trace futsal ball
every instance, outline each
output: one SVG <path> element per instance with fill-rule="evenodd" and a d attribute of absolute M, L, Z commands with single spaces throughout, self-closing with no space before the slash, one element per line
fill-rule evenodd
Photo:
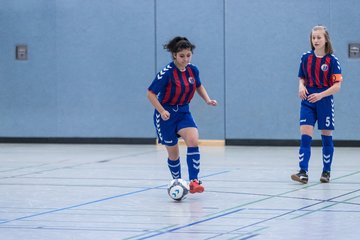
<path fill-rule="evenodd" d="M 173 199 L 177 201 L 181 201 L 181 200 L 186 198 L 186 196 L 189 192 L 189 188 L 187 183 L 185 180 L 181 179 L 173 179 L 169 184 L 167 189 L 168 191 L 168 195 Z"/>

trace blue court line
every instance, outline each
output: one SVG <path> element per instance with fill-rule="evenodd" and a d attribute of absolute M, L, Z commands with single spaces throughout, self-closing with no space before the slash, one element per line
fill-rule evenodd
<path fill-rule="evenodd" d="M 20 177 L 27 176 L 29 175 L 42 173 L 59 170 L 60 169 L 65 169 L 72 168 L 80 166 L 93 164 L 102 163 L 106 163 L 111 161 L 128 157 L 138 156 L 140 155 L 147 154 L 150 152 L 154 152 L 152 151 L 147 151 L 145 152 L 128 154 L 123 156 L 115 157 L 107 159 L 91 161 L 92 162 L 87 162 L 81 163 L 65 166 L 53 168 L 48 169 L 39 171 L 31 172 L 17 175 L 2 177 L 0 177 L 0 179 L 4 179 Z M 52 165 L 57 163 L 71 161 L 71 159 L 64 159 L 66 160 L 62 160 L 55 162 L 51 163 L 47 163 L 39 165 L 39 166 Z M 35 167 L 37 166 L 31 166 L 27 167 L 19 168 L 18 170 Z M 18 169 L 13 169 L 16 170 Z"/>
<path fill-rule="evenodd" d="M 311 207 L 334 200 L 334 199 L 342 197 L 360 191 L 360 189 L 358 189 L 353 191 L 334 197 L 329 199 L 323 200 L 319 202 L 297 209 L 293 210 L 290 211 L 273 217 L 259 221 L 255 223 L 244 226 L 222 234 L 218 235 L 219 236 L 243 229 L 267 222 L 284 216 L 291 214 L 295 212 L 302 211 L 307 208 Z M 310 214 L 319 210 L 313 210 L 309 212 L 300 216 L 299 217 Z M 279 195 L 279 197 L 281 197 L 280 195 L 284 195 L 282 194 Z M 339 204 L 337 203 L 336 203 L 332 205 Z M 276 197 L 278 196 L 273 196 Z"/>
<path fill-rule="evenodd" d="M 240 236 L 232 237 L 234 238 L 229 238 L 229 240 L 234 239 L 241 240 L 245 240 L 261 235 L 256 233 L 252 233 L 250 234 L 246 234 L 248 235 L 240 238 L 238 237 Z M 210 237 L 203 240 L 208 240 L 217 238 L 219 236 L 217 235 Z"/>
<path fill-rule="evenodd" d="M 62 208 L 60 208 L 48 211 L 38 213 L 13 219 L 0 221 L 0 224 L 5 224 L 11 222 L 30 218 L 34 217 L 48 214 L 58 212 L 88 205 L 95 203 L 97 203 L 113 199 L 127 196 L 142 192 L 149 191 L 149 190 L 162 188 L 167 186 L 167 184 L 163 184 L 165 185 L 160 185 L 155 187 L 147 188 L 140 190 L 127 193 L 113 196 L 88 202 L 83 203 L 75 205 Z M 223 172 L 219 172 L 203 176 L 204 178 L 225 173 L 230 171 L 221 171 Z"/>
<path fill-rule="evenodd" d="M 65 160 L 61 160 L 56 162 L 46 163 L 35 165 L 26 166 L 26 167 L 13 168 L 5 170 L 1 170 L 0 173 L 10 172 L 15 171 L 32 168 L 36 168 L 45 166 L 50 165 L 56 164 L 68 161 L 71 161 L 71 159 L 63 159 Z M 2 176 L 1 178 L 3 178 Z"/>
<path fill-rule="evenodd" d="M 126 196 L 131 195 L 138 193 L 143 192 L 161 187 L 166 186 L 164 185 L 156 187 L 144 189 L 127 193 L 101 199 L 88 202 L 75 205 L 67 207 L 61 208 L 43 212 L 38 213 L 30 215 L 17 218 L 0 222 L 0 224 L 3 224 L 15 221 L 26 219 L 30 218 L 47 214 L 52 213 L 58 212 L 75 208 L 84 206 L 109 200 Z"/>
<path fill-rule="evenodd" d="M 82 163 L 59 167 L 46 169 L 42 170 L 35 171 L 21 174 L 15 175 L 10 176 L 0 177 L 2 179 L 14 178 L 27 176 L 30 175 L 44 173 L 58 170 L 63 169 L 67 169 L 76 167 L 84 165 L 93 164 L 97 162 L 89 162 L 87 163 Z M 53 165 L 51 164 L 45 164 L 48 165 Z"/>
<path fill-rule="evenodd" d="M 207 178 L 212 176 L 221 175 L 222 174 L 232 172 L 230 170 L 226 170 L 224 171 L 218 172 L 206 175 L 201 176 L 201 178 Z"/>
<path fill-rule="evenodd" d="M 360 189 L 354 191 L 337 196 L 329 199 L 320 201 L 316 203 L 297 209 L 292 210 L 282 214 L 269 218 L 250 224 L 227 232 L 216 235 L 216 237 L 217 237 L 234 232 L 240 230 L 261 224 L 287 215 L 291 214 L 295 212 L 301 211 L 307 208 L 315 206 L 321 204 L 325 202 L 332 201 L 337 198 L 345 196 L 351 194 L 355 192 L 360 191 Z M 194 225 L 195 224 L 187 224 L 189 225 L 182 226 L 168 230 L 168 231 L 157 233 L 159 234 L 154 234 L 143 238 L 139 238 L 139 240 L 141 239 L 145 239 L 171 232 L 187 227 Z M 290 191 L 281 194 L 267 197 L 265 199 L 261 199 L 250 203 L 248 203 L 241 205 L 242 206 L 243 206 L 247 205 L 266 200 L 272 198 L 277 197 L 281 197 L 281 195 L 284 195 L 292 192 L 300 190 L 298 189 Z M 219 215 L 217 215 L 194 223 L 198 224 L 215 218 L 221 217 L 229 214 L 226 213 Z M 229 213 L 230 214 L 244 209 L 239 209 L 227 213 Z M 238 207 L 230 208 L 232 209 L 240 207 L 240 206 L 236 206 Z M 307 186 L 302 188 L 307 188 L 311 186 Z M 319 184 L 313 184 L 315 185 L 310 185 L 312 186 L 317 185 Z M 222 211 L 223 212 L 227 210 Z M 210 214 L 213 215 L 215 214 Z"/>
<path fill-rule="evenodd" d="M 298 189 L 296 189 L 289 191 L 276 195 L 265 195 L 265 198 L 254 201 L 237 206 L 215 213 L 209 215 L 207 216 L 209 217 L 204 220 L 196 222 L 196 224 L 207 221 L 207 219 L 210 219 L 217 218 L 220 216 L 228 215 L 227 213 L 231 213 L 236 212 L 243 208 L 239 208 L 241 207 L 259 202 L 261 202 L 272 198 L 281 197 L 283 195 L 298 191 L 302 189 L 311 188 L 309 187 L 315 186 L 321 184 L 319 183 L 318 183 L 310 185 L 304 186 Z M 292 210 L 288 212 L 266 219 L 257 222 L 225 233 L 222 233 L 215 236 L 221 236 L 236 231 L 257 225 L 266 222 L 270 221 L 274 219 L 282 217 L 295 212 L 300 211 L 309 207 L 322 203 L 327 200 L 319 200 L 319 202 L 303 207 L 299 209 Z M 189 224 L 187 225 L 170 229 L 171 230 L 161 232 L 150 236 L 148 236 L 141 238 L 135 238 L 140 240 L 141 239 L 145 239 L 153 237 L 178 230 L 187 227 L 191 226 L 194 224 Z M 215 215 L 221 213 L 223 212 L 223 214 L 219 215 Z M 232 172 L 230 171 L 223 171 L 226 172 Z M 331 200 L 336 198 L 331 198 L 333 199 L 328 199 Z M 233 211 L 227 212 L 230 210 L 232 210 Z M 216 175 L 218 174 L 214 174 L 212 175 Z M 132 239 L 134 238 L 130 238 L 128 239 Z"/>
<path fill-rule="evenodd" d="M 282 194 L 278 195 L 270 194 L 252 193 L 244 192 L 239 192 L 221 191 L 207 191 L 210 192 L 224 194 L 244 195 L 249 196 L 253 196 L 272 197 L 281 198 L 285 199 L 304 200 L 313 201 L 317 201 L 322 202 L 320 201 L 325 201 L 324 199 L 312 198 L 300 197 L 282 196 Z M 341 201 L 336 201 L 329 199 L 328 198 L 327 202 L 335 203 L 339 203 L 353 205 L 360 205 L 360 203 L 356 203 Z M 284 209 L 278 209 L 281 210 L 286 210 Z"/>
<path fill-rule="evenodd" d="M 360 189 L 344 194 L 331 198 L 327 200 L 323 200 L 324 201 L 319 202 L 297 209 L 295 209 L 279 215 L 265 219 L 251 224 L 238 228 L 228 232 L 217 235 L 218 236 L 224 235 L 233 232 L 241 230 L 260 224 L 285 216 L 291 214 L 295 212 L 302 211 L 307 208 L 315 206 L 323 203 L 328 201 L 328 200 L 332 200 L 341 197 L 360 191 Z M 306 214 L 309 214 L 318 210 L 314 210 L 309 213 Z"/>
<path fill-rule="evenodd" d="M 136 238 L 139 240 L 146 239 L 154 237 L 172 232 L 195 225 L 205 222 L 228 215 L 241 211 L 245 209 L 238 209 L 236 210 L 219 215 L 201 220 L 197 221 L 181 226 L 169 229 L 165 231 L 156 233 L 156 234 L 151 235 L 140 238 Z"/>
<path fill-rule="evenodd" d="M 301 210 L 318 204 L 320 203 L 314 203 L 314 204 L 303 207 L 299 209 L 292 210 L 288 212 L 282 214 L 269 218 L 244 226 L 227 232 L 216 235 L 216 237 L 222 236 L 228 234 L 241 230 L 258 225 L 259 224 L 273 220 L 287 215 Z"/>
<path fill-rule="evenodd" d="M 33 227 L 29 226 L 15 226 L 9 225 L 11 226 L 0 226 L 0 232 L 1 230 L 1 229 L 5 229 L 24 230 L 47 230 L 66 231 L 79 231 L 98 232 L 107 232 L 124 233 L 122 232 L 128 233 L 129 231 L 129 229 L 119 229 L 115 227 L 113 229 L 97 228 L 92 228 L 82 227 L 84 228 L 79 227 L 75 228 L 76 227 L 59 227 L 41 226 L 37 226 Z M 132 230 L 133 233 L 135 231 L 142 232 L 142 230 Z"/>
<path fill-rule="evenodd" d="M 319 209 L 313 210 L 305 213 L 301 215 L 297 216 L 291 219 L 294 219 L 302 217 L 306 215 L 308 215 L 322 210 L 333 206 L 338 204 L 342 204 L 344 202 L 333 202 L 332 199 L 333 199 L 345 196 L 360 191 L 360 189 L 347 193 L 342 195 L 326 200 L 320 203 L 328 203 L 326 202 L 333 203 L 329 205 L 321 208 Z M 360 197 L 358 196 L 360 195 L 347 199 L 343 200 L 346 201 Z"/>
<path fill-rule="evenodd" d="M 260 234 L 252 234 L 252 235 L 242 238 L 238 239 L 241 240 L 246 240 L 257 236 Z"/>
<path fill-rule="evenodd" d="M 240 205 L 227 209 L 221 211 L 216 213 L 210 214 L 210 216 L 215 214 L 219 214 L 219 213 L 228 211 L 232 209 L 236 209 L 247 205 L 263 201 L 273 198 L 280 198 L 287 194 L 295 192 L 315 186 L 323 184 L 324 183 L 316 183 L 312 184 L 302 185 L 300 186 L 302 187 L 295 189 L 285 192 L 275 195 L 264 195 L 265 198 L 261 199 L 251 202 Z M 341 176 L 335 179 L 338 179 L 346 177 L 360 173 L 360 171 L 357 171 L 350 174 L 344 175 L 346 176 Z M 330 200 L 334 199 L 337 197 L 329 199 Z M 325 200 L 321 200 L 319 201 L 323 201 Z"/>

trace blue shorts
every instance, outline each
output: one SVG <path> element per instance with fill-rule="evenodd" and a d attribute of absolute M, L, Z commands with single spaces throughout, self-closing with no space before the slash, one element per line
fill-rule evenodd
<path fill-rule="evenodd" d="M 178 131 L 184 128 L 191 127 L 198 128 L 189 110 L 189 105 L 185 105 L 181 106 L 177 105 L 174 106 L 170 105 L 166 105 L 162 106 L 170 113 L 170 119 L 164 121 L 161 117 L 160 113 L 156 109 L 154 115 L 154 123 L 158 139 L 158 142 L 164 145 L 171 146 L 175 146 L 178 142 L 178 137 L 179 139 Z"/>
<path fill-rule="evenodd" d="M 333 95 L 323 98 L 319 101 L 312 103 L 306 100 L 302 100 L 301 104 L 300 113 L 300 125 L 310 125 L 314 126 L 317 121 L 319 131 L 320 130 L 334 130 L 335 125 L 334 120 L 334 104 Z M 308 88 L 309 95 L 313 93 L 318 93 L 323 91 L 327 89 Z"/>

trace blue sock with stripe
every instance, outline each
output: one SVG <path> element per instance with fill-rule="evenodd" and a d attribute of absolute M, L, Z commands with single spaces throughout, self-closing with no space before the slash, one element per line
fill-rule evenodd
<path fill-rule="evenodd" d="M 172 160 L 168 159 L 168 166 L 173 179 L 177 179 L 181 178 L 181 169 L 180 158 L 176 159 L 178 160 Z"/>
<path fill-rule="evenodd" d="M 301 138 L 301 142 L 299 152 L 299 165 L 300 169 L 305 171 L 308 172 L 308 166 L 311 154 L 311 145 L 312 137 L 308 135 L 302 135 Z"/>
<path fill-rule="evenodd" d="M 322 139 L 322 145 L 323 163 L 323 171 L 331 171 L 331 166 L 333 157 L 334 149 L 333 141 L 332 136 L 329 136 L 321 135 Z"/>
<path fill-rule="evenodd" d="M 188 147 L 187 150 L 187 161 L 189 176 L 189 180 L 198 179 L 198 175 L 200 168 L 200 156 L 199 147 Z"/>

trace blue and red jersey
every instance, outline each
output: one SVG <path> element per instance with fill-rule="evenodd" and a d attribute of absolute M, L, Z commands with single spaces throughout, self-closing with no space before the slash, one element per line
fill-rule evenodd
<path fill-rule="evenodd" d="M 176 105 L 184 105 L 190 103 L 191 99 L 192 99 L 197 88 L 201 86 L 201 82 L 199 76 L 199 71 L 197 67 L 191 64 L 187 66 L 185 71 L 180 71 L 172 61 L 158 73 L 148 89 L 150 91 L 157 95 L 158 99 L 161 104 Z"/>
<path fill-rule="evenodd" d="M 313 50 L 303 54 L 301 61 L 299 70 L 298 77 L 304 79 L 306 87 L 325 88 L 331 87 L 334 83 L 342 81 L 342 77 L 340 64 L 337 58 L 332 54 L 328 54 L 321 58 L 316 56 Z"/>

